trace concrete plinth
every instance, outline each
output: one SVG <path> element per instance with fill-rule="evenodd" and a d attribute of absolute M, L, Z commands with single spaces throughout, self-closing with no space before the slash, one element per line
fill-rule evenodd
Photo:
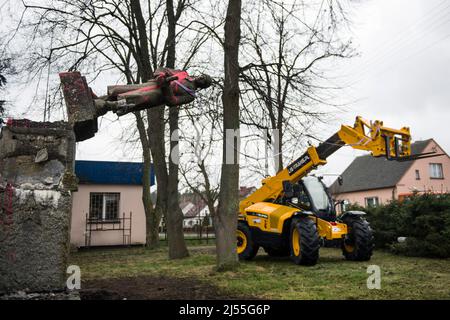
<path fill-rule="evenodd" d="M 0 139 L 0 294 L 20 290 L 25 291 L 38 292 L 64 289 L 67 276 L 66 272 L 70 241 L 71 191 L 76 189 L 76 179 L 74 175 L 75 140 L 74 132 L 67 123 L 41 123 L 27 122 L 27 124 L 7 127 L 3 128 Z"/>

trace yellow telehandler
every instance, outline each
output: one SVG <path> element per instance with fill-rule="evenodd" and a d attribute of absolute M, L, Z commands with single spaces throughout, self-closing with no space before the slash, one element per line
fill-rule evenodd
<path fill-rule="evenodd" d="M 347 260 L 366 261 L 370 259 L 374 245 L 372 231 L 368 223 L 364 218 L 365 213 L 361 211 L 346 211 L 337 218 L 333 202 L 324 184 L 316 177 L 307 175 L 318 166 L 325 165 L 328 157 L 343 146 L 350 146 L 355 149 L 370 151 L 373 157 L 385 156 L 388 160 L 405 161 L 434 156 L 430 153 L 415 155 L 411 155 L 411 138 L 409 128 L 404 127 L 399 130 L 385 127 L 381 121 L 369 122 L 358 116 L 353 126 L 342 125 L 339 131 L 316 147 L 310 146 L 304 154 L 276 175 L 263 180 L 260 188 L 240 202 L 240 210 L 238 218 L 237 241 L 237 251 L 240 259 L 247 260 L 253 259 L 261 247 L 271 256 L 290 256 L 294 263 L 302 265 L 315 265 L 319 259 L 320 239 L 341 241 L 343 254 Z"/>

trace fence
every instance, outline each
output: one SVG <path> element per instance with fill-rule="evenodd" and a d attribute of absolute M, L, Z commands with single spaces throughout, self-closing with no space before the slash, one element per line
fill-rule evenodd
<path fill-rule="evenodd" d="M 85 247 L 91 247 L 92 235 L 93 232 L 99 232 L 118 231 L 122 233 L 122 245 L 126 246 L 131 244 L 132 220 L 132 212 L 127 215 L 123 212 L 122 216 L 106 222 L 102 219 L 94 218 L 90 218 L 90 214 L 86 213 L 85 232 Z"/>
<path fill-rule="evenodd" d="M 184 225 L 183 230 L 185 240 L 199 241 L 203 241 L 203 239 L 207 243 L 211 242 L 215 240 L 215 236 L 214 229 L 211 225 L 205 225 L 205 218 L 200 218 L 196 219 L 189 219 L 193 222 L 192 225 Z M 159 236 L 161 241 L 167 241 L 167 229 L 164 222 L 160 228 L 160 232 Z"/>

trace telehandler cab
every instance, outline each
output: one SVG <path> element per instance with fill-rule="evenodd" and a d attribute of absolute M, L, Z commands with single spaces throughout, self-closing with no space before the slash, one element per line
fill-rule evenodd
<path fill-rule="evenodd" d="M 304 265 L 315 265 L 319 259 L 320 238 L 341 241 L 343 255 L 347 260 L 362 261 L 370 260 L 374 246 L 372 231 L 368 223 L 364 218 L 365 213 L 361 211 L 346 211 L 337 218 L 333 203 L 324 185 L 318 178 L 306 175 L 319 166 L 325 165 L 328 157 L 343 146 L 350 146 L 355 149 L 370 151 L 373 157 L 385 156 L 389 160 L 404 161 L 433 156 L 431 153 L 415 155 L 411 155 L 411 138 L 409 128 L 405 127 L 400 130 L 384 127 L 381 121 L 368 122 L 357 116 L 354 126 L 342 125 L 340 130 L 317 147 L 310 146 L 303 155 L 275 176 L 264 179 L 261 187 L 240 202 L 237 233 L 237 252 L 240 259 L 249 260 L 255 257 L 261 246 L 271 256 L 290 256 L 294 263 Z"/>

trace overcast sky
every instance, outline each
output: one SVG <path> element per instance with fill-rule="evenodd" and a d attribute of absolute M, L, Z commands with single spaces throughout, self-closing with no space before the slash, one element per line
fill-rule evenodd
<path fill-rule="evenodd" d="M 342 102 L 352 102 L 333 124 L 325 129 L 321 138 L 325 139 L 336 131 L 341 123 L 352 124 L 357 114 L 372 120 L 383 120 L 385 125 L 396 128 L 409 125 L 414 140 L 433 138 L 448 152 L 450 151 L 450 110 L 449 106 L 450 96 L 449 84 L 450 74 L 450 0 L 354 0 L 355 5 L 352 15 L 354 44 L 361 56 L 338 64 L 333 72 L 333 83 L 349 86 L 340 92 L 337 99 Z M 127 121 L 113 122 L 114 116 L 109 116 L 101 120 L 101 129 L 95 138 L 78 144 L 77 151 L 77 159 L 97 160 L 140 161 L 140 152 L 128 152 L 118 145 L 117 138 L 128 126 Z M 319 172 L 331 174 L 341 173 L 349 164 L 353 158 L 361 153 L 347 147 L 337 152 Z M 107 78 L 103 78 L 93 84 L 94 89 L 101 94 L 106 87 Z M 304 150 L 298 150 L 300 155 Z"/>
<path fill-rule="evenodd" d="M 351 84 L 350 88 L 339 93 L 344 101 L 349 98 L 356 102 L 351 105 L 348 112 L 341 117 L 350 125 L 355 115 L 360 115 L 368 119 L 382 119 L 385 125 L 396 128 L 409 125 L 413 140 L 433 138 L 448 152 L 450 151 L 450 0 L 374 0 L 370 1 L 361 1 L 355 8 L 353 29 L 355 42 L 361 57 L 353 59 L 335 71 L 340 78 L 335 82 Z M 353 151 L 349 146 L 337 152 L 320 171 L 327 173 L 339 173 L 346 168 L 355 156 L 362 153 Z"/>

